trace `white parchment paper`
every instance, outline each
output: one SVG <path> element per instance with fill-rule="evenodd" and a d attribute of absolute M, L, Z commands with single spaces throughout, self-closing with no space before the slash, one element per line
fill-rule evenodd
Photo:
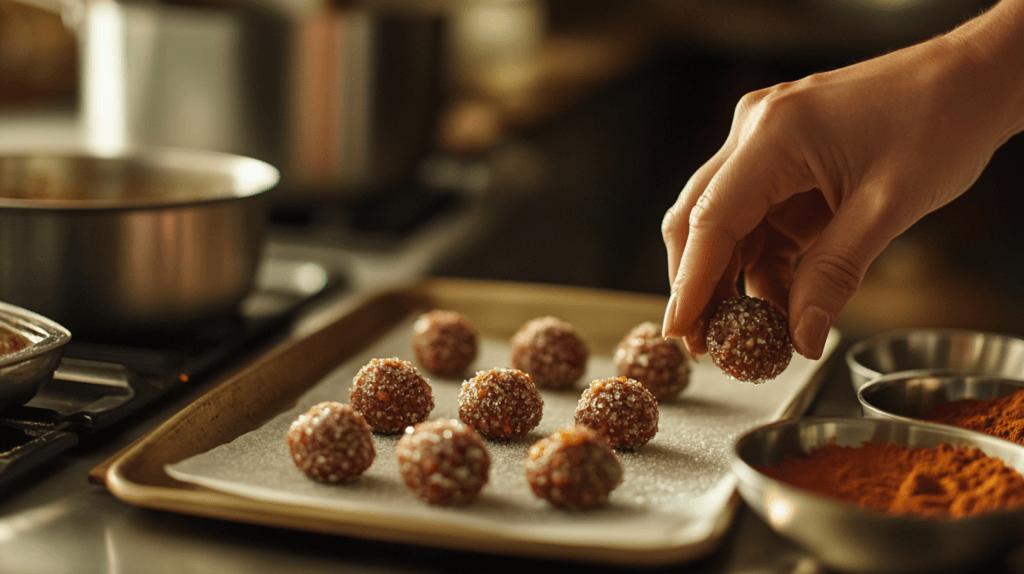
<path fill-rule="evenodd" d="M 591 380 L 615 375 L 610 356 L 592 355 L 576 392 L 541 391 L 545 402 L 542 423 L 524 439 L 503 442 L 487 441 L 492 462 L 490 478 L 477 501 L 464 507 L 434 507 L 421 502 L 401 483 L 394 454 L 398 436 L 374 435 L 377 455 L 371 467 L 354 482 L 329 486 L 308 479 L 291 461 L 285 437 L 289 424 L 312 405 L 325 400 L 347 402 L 354 374 L 372 358 L 398 357 L 409 361 L 413 316 L 361 354 L 344 363 L 312 389 L 293 407 L 258 429 L 207 452 L 165 467 L 174 479 L 257 500 L 336 509 L 342 521 L 347 513 L 367 513 L 399 523 L 411 519 L 478 529 L 517 539 L 642 549 L 670 548 L 707 539 L 727 507 L 735 486 L 727 460 L 734 440 L 748 429 L 778 419 L 792 401 L 805 388 L 820 365 L 796 355 L 781 377 L 758 386 L 726 378 L 707 358 L 694 366 L 690 385 L 676 402 L 660 405 L 659 434 L 638 452 L 619 452 L 625 478 L 604 509 L 584 512 L 560 511 L 533 496 L 525 479 L 524 462 L 530 444 L 572 422 L 579 394 Z M 436 407 L 429 418 L 457 418 L 460 381 L 424 374 L 432 385 Z M 470 372 L 509 365 L 510 347 L 507 341 L 482 339 L 480 353 Z M 832 332 L 822 362 L 834 350 L 839 336 Z"/>

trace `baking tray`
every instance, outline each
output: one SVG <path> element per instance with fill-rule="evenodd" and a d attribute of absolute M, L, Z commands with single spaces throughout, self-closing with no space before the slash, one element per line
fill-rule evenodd
<path fill-rule="evenodd" d="M 393 351 L 407 347 L 412 319 L 427 309 L 449 309 L 468 316 L 482 338 L 482 357 L 472 369 L 507 366 L 504 346 L 521 324 L 534 317 L 553 314 L 573 324 L 593 352 L 579 390 L 591 379 L 612 375 L 611 352 L 624 335 L 643 320 L 660 321 L 667 300 L 657 296 L 530 284 L 442 279 L 430 279 L 419 284 L 352 299 L 310 320 L 282 343 L 235 374 L 123 452 L 105 472 L 107 488 L 128 504 L 187 514 L 354 537 L 487 553 L 632 566 L 678 563 L 703 557 L 718 547 L 733 520 L 739 501 L 726 458 L 734 438 L 751 427 L 804 413 L 821 381 L 826 361 L 838 343 L 838 332 L 832 331 L 822 359 L 812 362 L 796 355 L 788 370 L 775 381 L 756 386 L 727 379 L 706 360 L 695 366 L 691 386 L 675 403 L 663 406 L 659 435 L 637 453 L 620 453 L 627 479 L 613 494 L 608 509 L 574 514 L 551 508 L 542 501 L 514 498 L 529 490 L 518 466 L 531 442 L 569 423 L 578 394 L 544 391 L 545 413 L 538 430 L 517 443 L 492 443 L 492 480 L 476 503 L 464 508 L 435 508 L 421 503 L 401 488 L 398 474 L 367 476 L 393 465 L 394 438 L 375 436 L 378 458 L 358 483 L 338 488 L 311 482 L 291 467 L 299 494 L 257 486 L 239 490 L 235 484 L 190 471 L 189 464 L 237 451 L 243 454 L 275 427 L 281 428 L 308 404 L 322 399 L 323 386 L 347 382 L 368 357 L 404 355 Z M 430 417 L 450 416 L 458 408 L 449 401 L 460 382 L 431 379 L 438 405 Z M 263 463 L 287 456 L 283 437 L 271 440 Z M 165 471 L 169 465 L 189 482 L 176 480 Z M 688 473 L 699 477 L 700 484 L 688 484 Z M 238 467 L 254 464 L 240 459 Z"/>

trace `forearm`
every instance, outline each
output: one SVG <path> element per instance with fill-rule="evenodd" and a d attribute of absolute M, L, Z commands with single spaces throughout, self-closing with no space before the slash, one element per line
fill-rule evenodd
<path fill-rule="evenodd" d="M 962 52 L 965 58 L 965 65 L 974 69 L 963 71 L 969 79 L 965 84 L 964 89 L 983 95 L 985 102 L 979 102 L 985 120 L 992 122 L 998 138 L 994 145 L 999 146 L 1012 136 L 1024 130 L 1024 0 L 1002 0 L 990 10 L 946 35 L 945 39 Z"/>

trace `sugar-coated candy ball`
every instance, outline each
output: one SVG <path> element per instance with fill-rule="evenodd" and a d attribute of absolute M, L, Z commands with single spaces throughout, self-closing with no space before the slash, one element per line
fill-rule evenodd
<path fill-rule="evenodd" d="M 632 329 L 619 343 L 613 356 L 618 375 L 638 381 L 653 394 L 659 402 L 667 402 L 673 400 L 688 386 L 690 378 L 689 358 L 674 341 L 664 339 L 661 335 L 659 326 L 652 322 L 644 322 Z"/>
<path fill-rule="evenodd" d="M 512 339 L 511 363 L 513 367 L 530 374 L 537 387 L 556 390 L 570 389 L 584 372 L 589 354 L 589 349 L 576 333 L 570 324 L 554 317 L 547 316 L 531 320 L 522 325 Z"/>
<path fill-rule="evenodd" d="M 657 401 L 651 392 L 638 382 L 624 377 L 594 380 L 582 394 L 575 413 L 575 423 L 590 428 L 606 438 L 611 447 L 620 450 L 630 450 L 639 449 L 653 438 L 658 431 L 659 414 Z"/>
<path fill-rule="evenodd" d="M 299 416 L 290 426 L 286 438 L 294 464 L 308 476 L 317 481 L 335 483 L 360 475 L 372 464 L 376 454 L 370 428 L 362 417 L 349 405 L 336 402 L 322 402 L 312 407 L 305 413 Z"/>
<path fill-rule="evenodd" d="M 478 339 L 475 331 L 466 317 L 456 312 L 436 310 L 420 315 L 414 323 L 411 343 L 413 354 L 418 364 L 429 372 L 444 376 L 460 375 L 470 366 L 477 356 Z"/>
<path fill-rule="evenodd" d="M 533 493 L 557 507 L 569 510 L 584 510 L 597 508 L 606 504 L 610 494 L 622 481 L 623 473 L 621 465 L 615 453 L 602 436 L 590 429 L 576 424 L 560 430 L 533 444 L 529 450 L 526 462 L 526 478 Z"/>
<path fill-rule="evenodd" d="M 544 401 L 529 375 L 516 369 L 498 368 L 479 372 L 472 378 L 463 383 L 458 399 L 459 407 L 459 418 L 485 437 L 493 439 L 509 439 L 524 436 L 538 425 L 542 417 Z"/>
<path fill-rule="evenodd" d="M 480 436 L 470 427 L 456 420 L 438 419 L 407 427 L 396 447 L 398 466 L 404 484 L 422 501 L 437 505 L 463 505 L 474 501 L 487 481 L 490 467 L 490 457 Z"/>
<path fill-rule="evenodd" d="M 411 363 L 394 358 L 373 359 L 356 373 L 350 393 L 350 402 L 357 412 L 361 414 L 374 432 L 389 434 L 401 432 L 407 427 L 427 419 L 435 404 L 431 387 Z"/>
<path fill-rule="evenodd" d="M 738 296 L 722 302 L 708 324 L 706 343 L 711 361 L 727 375 L 744 382 L 761 383 L 775 378 L 783 372 L 789 364 L 793 353 L 788 322 L 784 314 L 766 300 L 747 296 Z"/>

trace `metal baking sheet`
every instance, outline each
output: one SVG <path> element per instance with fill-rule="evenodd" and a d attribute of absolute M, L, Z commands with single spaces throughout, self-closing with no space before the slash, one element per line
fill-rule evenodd
<path fill-rule="evenodd" d="M 820 379 L 821 367 L 838 342 L 838 333 L 831 333 L 823 360 L 811 361 L 797 356 L 779 379 L 757 386 L 728 379 L 706 360 L 694 366 L 690 386 L 677 401 L 660 406 L 659 434 L 640 451 L 619 453 L 626 477 L 603 510 L 571 513 L 555 509 L 531 495 L 522 468 L 531 443 L 571 422 L 580 393 L 590 380 L 614 375 L 610 354 L 619 340 L 635 325 L 646 320 L 659 320 L 666 301 L 661 297 L 517 284 L 435 280 L 370 298 L 325 327 L 295 341 L 224 384 L 149 436 L 110 468 L 107 483 L 113 493 L 134 504 L 209 516 L 393 541 L 497 553 L 635 565 L 679 562 L 698 558 L 716 549 L 736 511 L 735 481 L 728 468 L 728 453 L 736 436 L 755 426 L 804 412 Z M 473 505 L 455 508 L 433 507 L 420 502 L 402 486 L 394 456 L 396 436 L 374 436 L 378 456 L 366 474 L 350 485 L 323 485 L 309 480 L 292 465 L 283 435 L 298 413 L 323 399 L 346 402 L 353 375 L 373 357 L 411 358 L 409 343 L 412 322 L 419 313 L 434 308 L 456 310 L 467 316 L 482 335 L 481 353 L 471 371 L 508 366 L 510 336 L 526 319 L 553 314 L 573 323 L 593 352 L 575 392 L 542 391 L 546 405 L 540 426 L 521 440 L 487 443 L 492 459 L 491 480 Z M 276 382 L 293 390 L 288 395 L 270 399 L 257 385 L 272 385 L 279 368 L 322 356 L 333 332 L 346 326 L 375 332 L 360 343 L 339 341 L 334 364 L 324 363 L 318 373 L 294 374 Z M 461 381 L 429 376 L 437 404 L 430 418 L 457 417 L 457 396 Z M 259 410 L 230 408 L 240 401 L 265 403 Z M 217 437 L 206 436 L 201 429 L 215 427 Z"/>

